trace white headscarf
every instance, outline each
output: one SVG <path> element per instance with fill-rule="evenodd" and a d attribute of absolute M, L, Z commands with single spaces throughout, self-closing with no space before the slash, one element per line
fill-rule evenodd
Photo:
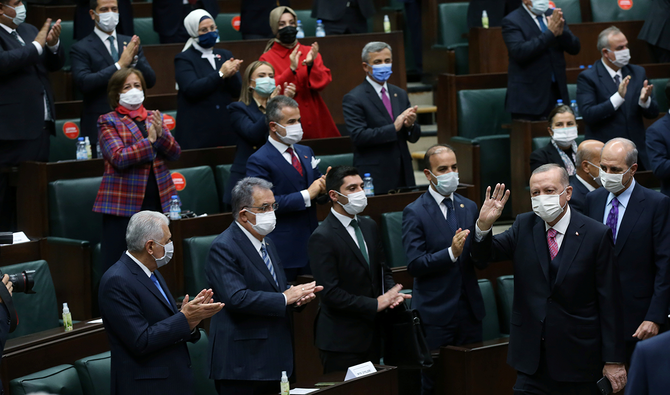
<path fill-rule="evenodd" d="M 199 25 L 202 18 L 206 16 L 214 20 L 210 14 L 206 11 L 202 9 L 196 9 L 191 12 L 185 17 L 184 21 L 184 25 L 186 30 L 190 37 L 181 52 L 185 51 L 192 46 L 193 43 L 198 43 L 199 37 Z"/>

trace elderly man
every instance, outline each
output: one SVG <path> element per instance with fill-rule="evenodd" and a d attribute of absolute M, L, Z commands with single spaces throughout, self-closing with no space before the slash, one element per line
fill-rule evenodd
<path fill-rule="evenodd" d="M 651 167 L 654 174 L 661 182 L 661 192 L 667 196 L 670 196 L 670 111 L 659 120 L 650 126 L 647 130 L 647 146 Z M 666 84 L 665 91 L 665 96 L 670 104 L 670 81 Z"/>
<path fill-rule="evenodd" d="M 588 193 L 600 187 L 599 171 L 600 153 L 604 143 L 597 140 L 585 140 L 579 146 L 576 155 L 576 174 L 570 177 L 570 184 L 573 188 L 570 202 L 570 206 L 579 212 L 584 213 L 585 198 Z"/>
<path fill-rule="evenodd" d="M 232 190 L 232 211 L 235 221 L 221 234 L 212 243 L 205 270 L 208 282 L 220 300 L 228 306 L 214 317 L 211 323 L 208 359 L 210 368 L 210 378 L 214 379 L 219 395 L 278 393 L 282 370 L 290 376 L 293 371 L 293 350 L 291 328 L 291 313 L 294 308 L 302 306 L 315 298 L 315 293 L 323 289 L 314 282 L 289 287 L 274 243 L 266 236 L 275 229 L 275 212 L 277 205 L 272 190 L 272 184 L 262 179 L 250 177 L 241 180 Z"/>
<path fill-rule="evenodd" d="M 533 213 L 518 214 L 512 227 L 500 235 L 492 236 L 491 227 L 500 215 L 509 196 L 504 185 L 497 184 L 492 195 L 490 185 L 475 228 L 475 239 L 471 250 L 472 257 L 479 262 L 513 260 L 515 277 L 515 293 L 512 310 L 508 362 L 517 372 L 517 379 L 514 389 L 514 394 L 598 394 L 596 383 L 604 375 L 610 380 L 615 393 L 623 388 L 626 380 L 621 291 L 610 228 L 569 208 L 572 191 L 566 170 L 555 163 L 538 167 L 531 175 L 530 186 Z"/>
<path fill-rule="evenodd" d="M 616 137 L 623 137 L 633 141 L 639 149 L 641 170 L 650 168 L 645 145 L 645 129 L 642 118 L 654 119 L 659 113 L 658 105 L 652 97 L 653 85 L 648 84 L 645 69 L 628 63 L 631 57 L 626 36 L 617 28 L 613 26 L 604 30 L 599 34 L 597 47 L 603 58 L 596 61 L 592 68 L 583 72 L 578 76 L 577 87 L 577 100 L 581 114 L 586 125 L 586 138 L 599 140 L 605 142 Z"/>
<path fill-rule="evenodd" d="M 392 50 L 388 44 L 381 42 L 370 42 L 362 50 L 363 69 L 366 74 L 366 80 L 344 96 L 342 104 L 346 127 L 350 134 L 354 153 L 354 164 L 363 174 L 370 173 L 373 179 L 376 194 L 383 194 L 393 189 L 415 185 L 412 162 L 407 142 L 416 143 L 421 136 L 420 126 L 415 123 L 417 106 L 411 106 L 406 92 L 399 87 L 386 83 L 392 72 Z"/>
<path fill-rule="evenodd" d="M 638 152 L 633 142 L 623 138 L 615 138 L 605 144 L 600 159 L 600 177 L 604 187 L 586 197 L 585 214 L 611 228 L 615 244 L 615 253 L 619 266 L 619 275 L 623 293 L 624 333 L 628 362 L 638 341 L 650 338 L 658 334 L 661 326 L 666 323 L 670 298 L 670 235 L 667 224 L 670 220 L 670 198 L 636 183 L 634 176 L 638 168 Z"/>
<path fill-rule="evenodd" d="M 111 367 L 111 394 L 134 394 L 163 393 L 194 394 L 195 383 L 189 354 L 185 341 L 196 342 L 201 336 L 196 326 L 204 319 L 211 317 L 222 309 L 223 303 L 213 303 L 211 290 L 203 290 L 192 300 L 186 295 L 179 311 L 163 278 L 157 269 L 167 264 L 173 256 L 173 245 L 167 217 L 162 212 L 142 211 L 131 216 L 126 233 L 128 249 L 118 262 L 105 272 L 100 283 L 99 296 L 100 312 L 108 337 L 112 354 Z"/>

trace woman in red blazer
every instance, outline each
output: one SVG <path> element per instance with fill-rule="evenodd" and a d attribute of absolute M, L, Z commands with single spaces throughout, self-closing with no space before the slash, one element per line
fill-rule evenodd
<path fill-rule="evenodd" d="M 105 170 L 93 210 L 103 214 L 103 223 L 101 249 L 103 273 L 118 260 L 126 249 L 125 231 L 131 216 L 139 211 L 148 210 L 163 212 L 169 211 L 170 197 L 177 194 L 170 174 L 164 160 L 177 160 L 182 150 L 162 120 L 162 116 L 159 111 L 147 111 L 142 104 L 144 100 L 145 82 L 141 72 L 132 68 L 124 68 L 113 74 L 108 85 L 108 97 L 110 106 L 116 110 L 101 116 L 98 120 L 98 135 L 101 149 L 105 163 Z"/>
<path fill-rule="evenodd" d="M 274 9 L 270 15 L 270 24 L 276 38 L 269 41 L 264 54 L 260 56 L 261 61 L 269 62 L 274 67 L 276 84 L 283 86 L 285 82 L 295 84 L 296 88 L 295 99 L 300 105 L 301 122 L 304 132 L 304 139 L 339 137 L 339 132 L 325 103 L 318 93 L 332 82 L 331 72 L 323 63 L 318 44 L 314 43 L 310 46 L 301 45 L 296 39 L 297 29 L 297 14 L 289 7 L 281 6 Z"/>

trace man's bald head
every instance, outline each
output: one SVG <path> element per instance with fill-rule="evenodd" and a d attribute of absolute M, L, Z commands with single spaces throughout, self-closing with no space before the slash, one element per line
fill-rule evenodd
<path fill-rule="evenodd" d="M 604 143 L 600 141 L 596 140 L 584 140 L 578 147 L 576 155 L 576 162 L 579 166 L 585 160 L 595 164 L 599 164 L 599 160 L 600 156 Z"/>
<path fill-rule="evenodd" d="M 608 161 L 622 161 L 627 169 L 637 163 L 638 155 L 638 151 L 635 144 L 630 140 L 623 138 L 615 138 L 608 141 L 603 147 L 601 153 L 601 162 L 605 159 Z"/>

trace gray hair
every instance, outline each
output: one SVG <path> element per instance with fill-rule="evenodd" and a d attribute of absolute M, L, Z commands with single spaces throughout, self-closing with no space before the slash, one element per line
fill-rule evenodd
<path fill-rule="evenodd" d="M 619 142 L 623 144 L 627 149 L 625 161 L 626 165 L 629 167 L 636 163 L 638 159 L 638 151 L 634 142 L 628 139 L 619 137 L 620 138 L 613 138 L 606 142 L 601 151 L 601 155 L 605 148 L 614 143 Z"/>
<path fill-rule="evenodd" d="M 555 169 L 559 169 L 560 174 L 560 178 L 561 184 L 565 187 L 569 186 L 569 175 L 564 167 L 554 163 L 548 163 L 550 164 L 545 164 L 537 168 L 532 172 L 531 177 L 538 174 L 550 171 Z"/>
<path fill-rule="evenodd" d="M 599 53 L 601 53 L 603 48 L 609 49 L 610 46 L 609 41 L 609 37 L 612 35 L 621 33 L 621 30 L 614 26 L 612 26 L 605 29 L 599 34 L 597 42 L 597 48 Z"/>
<path fill-rule="evenodd" d="M 268 101 L 266 108 L 266 120 L 269 127 L 270 122 L 280 123 L 283 117 L 282 112 L 283 108 L 287 107 L 300 108 L 297 102 L 291 98 L 282 95 L 278 95 Z"/>
<path fill-rule="evenodd" d="M 382 51 L 387 48 L 392 54 L 392 49 L 389 44 L 382 42 L 376 41 L 374 42 L 370 42 L 366 44 L 362 51 L 362 61 L 369 64 L 369 53 L 377 53 Z"/>
<path fill-rule="evenodd" d="M 242 208 L 253 205 L 253 194 L 256 187 L 263 190 L 271 190 L 273 186 L 272 183 L 263 179 L 255 177 L 246 177 L 239 181 L 235 186 L 232 191 L 231 203 L 232 207 L 232 213 L 235 220 L 237 220 L 240 212 Z"/>
<path fill-rule="evenodd" d="M 169 225 L 169 219 L 162 213 L 145 210 L 134 214 L 130 219 L 126 232 L 126 240 L 128 252 L 142 252 L 147 241 L 152 240 L 156 241 L 161 240 L 164 236 L 162 225 Z"/>

